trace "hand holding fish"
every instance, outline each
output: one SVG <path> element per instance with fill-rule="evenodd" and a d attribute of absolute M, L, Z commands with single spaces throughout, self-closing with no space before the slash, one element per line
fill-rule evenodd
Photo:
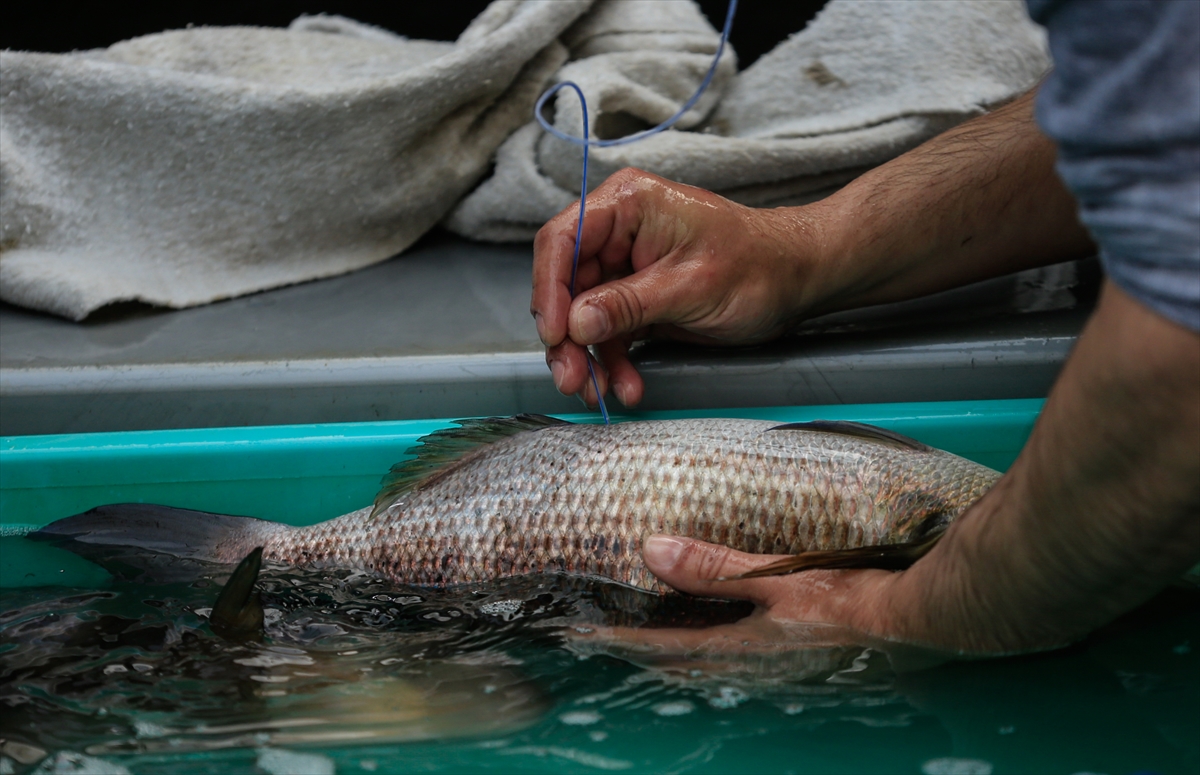
<path fill-rule="evenodd" d="M 752 615 L 736 622 L 705 628 L 666 628 L 594 627 L 573 636 L 577 642 L 586 641 L 620 652 L 628 652 L 660 664 L 685 657 L 691 669 L 701 660 L 714 661 L 753 654 L 768 655 L 803 649 L 825 649 L 847 645 L 866 645 L 880 640 L 872 633 L 889 629 L 882 619 L 887 613 L 877 604 L 883 599 L 882 591 L 896 576 L 884 570 L 812 570 L 799 575 L 737 579 L 731 578 L 789 557 L 747 553 L 693 539 L 659 535 L 648 538 L 643 550 L 646 566 L 671 588 L 700 597 L 719 597 L 751 601 L 758 607 Z"/>
<path fill-rule="evenodd" d="M 1200 434 L 1200 394 L 1195 388 L 1200 359 L 1197 335 L 1156 315 L 1110 284 L 1053 391 L 1025 449 L 1006 475 L 951 525 L 937 545 L 908 569 L 897 573 L 877 570 L 812 570 L 790 576 L 718 581 L 780 560 L 682 538 L 647 540 L 646 566 L 672 588 L 692 593 L 752 600 L 759 610 L 743 621 L 701 631 L 612 629 L 591 635 L 632 647 L 691 657 L 710 652 L 754 652 L 784 646 L 791 624 L 820 623 L 840 628 L 841 635 L 864 645 L 909 644 L 953 654 L 1000 654 L 1050 648 L 1073 641 L 1149 598 L 1200 559 L 1200 460 L 1194 450 Z"/>

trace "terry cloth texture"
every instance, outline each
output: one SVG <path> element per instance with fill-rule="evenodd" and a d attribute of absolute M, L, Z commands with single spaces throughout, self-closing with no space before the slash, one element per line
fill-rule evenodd
<path fill-rule="evenodd" d="M 1011 99 L 1035 85 L 1050 65 L 1043 31 L 1030 21 L 1021 0 L 906 2 L 832 0 L 809 25 L 731 80 L 732 52 L 711 88 L 712 92 L 675 129 L 629 145 L 591 149 L 589 185 L 628 165 L 719 193 L 753 207 L 798 204 L 821 198 L 865 171 L 896 156 L 952 126 Z M 702 79 L 718 39 L 690 4 L 676 4 L 668 27 L 662 14 L 629 13 L 613 4 L 599 5 L 564 38 L 572 57 L 557 76 L 578 81 L 588 98 L 592 137 L 610 138 L 658 124 L 679 109 Z M 547 134 L 531 123 L 517 131 L 498 150 L 494 174 L 458 205 L 445 222 L 452 231 L 482 240 L 529 240 L 544 222 L 579 197 L 582 149 Z M 563 90 L 555 98 L 554 126 L 579 137 L 583 128 L 575 93 Z M 751 3 L 741 13 L 767 12 Z"/>
<path fill-rule="evenodd" d="M 127 299 L 183 307 L 352 270 L 386 259 L 409 246 L 431 227 L 486 173 L 496 148 L 512 131 L 527 122 L 534 102 L 568 54 L 557 39 L 589 6 L 591 0 L 505 1 L 494 3 L 453 43 L 412 40 L 339 17 L 301 17 L 287 29 L 233 27 L 175 30 L 118 43 L 107 49 L 62 55 L 4 51 L 0 55 L 0 291 L 3 300 L 79 320 L 104 304 Z"/>
<path fill-rule="evenodd" d="M 453 44 L 411 40 L 339 17 L 301 17 L 289 29 L 203 28 L 165 32 L 74 55 L 0 52 L 0 299 L 79 320 L 107 303 L 131 299 L 180 308 L 353 270 L 403 251 L 439 220 L 465 236 L 492 241 L 525 240 L 579 194 L 581 149 L 545 134 L 529 119 L 535 98 L 556 78 L 577 80 L 588 96 L 592 134 L 610 139 L 658 123 L 672 115 L 697 88 L 715 53 L 719 36 L 692 2 L 618 0 L 497 0 Z M 833 0 L 812 24 L 739 75 L 730 47 L 705 98 L 672 130 L 628 146 L 592 150 L 592 185 L 623 166 L 635 166 L 754 205 L 798 203 L 821 197 L 868 169 L 1032 86 L 1048 66 L 1042 32 L 1029 21 L 1019 0 L 892 2 Z M 572 92 L 560 92 L 553 109 L 556 126 L 580 135 L 582 114 Z M 494 175 L 463 199 L 486 173 L 494 157 Z M 768 12 L 751 4 L 742 13 Z"/>

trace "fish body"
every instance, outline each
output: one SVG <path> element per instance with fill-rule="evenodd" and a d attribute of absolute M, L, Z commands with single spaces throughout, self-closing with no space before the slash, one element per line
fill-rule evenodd
<path fill-rule="evenodd" d="M 996 482 L 999 472 L 883 430 L 850 423 L 779 424 L 765 421 L 714 419 L 630 422 L 611 425 L 581 425 L 535 416 L 468 421 L 425 438 L 414 459 L 395 467 L 375 505 L 314 526 L 292 527 L 260 520 L 231 518 L 205 535 L 180 536 L 172 540 L 204 544 L 211 559 L 234 564 L 259 545 L 266 560 L 295 566 L 362 569 L 404 584 L 439 586 L 489 581 L 524 574 L 567 573 L 608 579 L 650 592 L 661 589 L 640 558 L 643 539 L 654 533 L 687 536 L 754 553 L 793 554 L 912 542 L 938 533 Z M 79 535 L 84 514 L 47 527 L 42 534 Z M 112 532 L 137 533 L 136 525 Z"/>

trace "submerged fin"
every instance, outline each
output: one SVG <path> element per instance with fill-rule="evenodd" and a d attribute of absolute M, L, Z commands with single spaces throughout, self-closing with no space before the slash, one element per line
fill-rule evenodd
<path fill-rule="evenodd" d="M 890 430 L 858 422 L 817 420 L 808 422 L 786 424 L 773 427 L 770 431 L 789 430 L 803 430 L 845 435 L 879 443 L 898 448 L 910 449 L 916 451 L 932 451 L 933 448 L 916 440 Z"/>
<path fill-rule="evenodd" d="M 263 547 L 259 546 L 251 551 L 239 564 L 221 590 L 211 612 L 209 622 L 213 632 L 224 639 L 234 641 L 261 640 L 264 633 L 264 615 L 260 596 L 255 587 L 261 567 Z"/>
<path fill-rule="evenodd" d="M 29 534 L 27 538 L 50 542 L 95 562 L 121 577 L 140 578 L 147 576 L 152 580 L 167 581 L 195 578 L 207 564 L 228 562 L 261 542 L 262 529 L 275 524 L 254 518 L 222 515 L 152 504 L 124 503 L 100 506 L 83 513 L 59 520 Z"/>
<path fill-rule="evenodd" d="M 497 417 L 457 420 L 458 427 L 439 430 L 418 439 L 418 445 L 407 450 L 416 456 L 396 464 L 382 480 L 381 489 L 376 497 L 372 517 L 388 507 L 403 494 L 420 488 L 440 478 L 458 466 L 471 452 L 502 439 L 528 431 L 533 431 L 552 426 L 571 424 L 566 421 L 543 415 L 521 414 L 511 417 Z"/>
<path fill-rule="evenodd" d="M 720 581 L 741 580 L 789 574 L 810 569 L 859 569 L 870 568 L 890 570 L 904 570 L 930 551 L 943 535 L 945 530 L 940 530 L 930 536 L 919 541 L 836 550 L 806 552 L 785 558 L 739 575 L 714 579 Z"/>

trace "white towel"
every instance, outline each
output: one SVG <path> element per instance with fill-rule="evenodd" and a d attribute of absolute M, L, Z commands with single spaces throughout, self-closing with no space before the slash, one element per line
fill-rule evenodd
<path fill-rule="evenodd" d="M 868 169 L 889 160 L 952 126 L 1011 99 L 1035 85 L 1051 64 L 1043 31 L 1028 19 L 1022 0 L 897 1 L 832 0 L 811 23 L 724 85 L 718 80 L 713 93 L 692 112 L 703 113 L 720 96 L 710 116 L 692 116 L 672 130 L 629 145 L 592 149 L 590 183 L 593 187 L 620 168 L 631 166 L 714 191 L 751 206 L 801 204 L 826 195 Z M 530 239 L 543 222 L 579 197 L 580 150 L 529 125 L 517 131 L 499 150 L 494 174 L 461 202 L 444 223 L 451 229 L 472 238 L 498 241 Z M 655 50 L 660 66 L 637 67 L 644 55 L 631 41 L 649 29 L 609 34 L 609 40 L 629 36 L 631 44 L 619 55 L 572 48 L 572 57 L 557 77 L 579 80 L 589 99 L 591 129 L 657 124 L 681 106 L 704 73 L 687 53 L 715 47 L 715 33 L 682 42 L 682 3 L 674 28 L 666 29 L 680 65 L 668 66 L 668 53 Z M 579 136 L 582 124 L 574 94 L 558 92 L 554 125 Z M 768 13 L 765 4 L 745 3 L 739 14 Z M 603 6 L 598 6 L 587 18 L 598 17 Z M 652 90 L 657 100 L 641 98 Z"/>
<path fill-rule="evenodd" d="M 0 299 L 78 320 L 107 303 L 131 299 L 178 308 L 349 271 L 386 259 L 409 246 L 438 221 L 471 238 L 499 241 L 524 240 L 579 195 L 581 151 L 528 123 L 535 98 L 555 79 L 575 79 L 589 96 L 591 130 L 602 137 L 618 136 L 667 119 L 695 91 L 714 55 L 719 36 L 692 1 L 592 0 L 496 0 L 453 44 L 413 40 L 339 17 L 301 17 L 289 29 L 197 28 L 150 35 L 96 51 L 62 55 L 0 51 Z M 730 47 L 707 94 L 672 130 L 632 145 L 592 150 L 592 186 L 620 167 L 635 166 L 760 206 L 810 201 L 948 127 L 1029 89 L 1049 65 L 1042 32 L 1027 19 L 1021 0 L 911 2 L 833 0 L 812 24 L 739 75 Z M 578 136 L 582 125 L 575 95 L 562 91 L 554 107 L 555 125 Z M 740 13 L 770 13 L 766 3 L 745 3 Z M 495 158 L 494 174 L 471 192 Z"/>
<path fill-rule="evenodd" d="M 192 28 L 142 37 L 101 50 L 62 55 L 4 51 L 0 62 L 0 299 L 76 319 L 114 300 L 138 300 L 171 307 L 184 307 L 360 268 L 395 255 L 428 231 L 486 172 L 497 146 L 514 130 L 528 121 L 535 100 L 568 54 L 557 39 L 588 7 L 591 0 L 502 0 L 489 6 L 454 43 L 411 40 L 339 17 L 303 17 L 287 28 Z"/>

